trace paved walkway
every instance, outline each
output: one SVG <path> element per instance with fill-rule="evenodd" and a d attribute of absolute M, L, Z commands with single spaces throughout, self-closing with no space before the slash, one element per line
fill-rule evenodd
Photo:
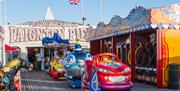
<path fill-rule="evenodd" d="M 30 71 L 32 72 L 27 72 L 27 75 L 24 71 L 21 75 L 22 81 L 21 80 L 22 84 L 22 91 L 81 91 L 81 89 L 79 88 L 75 89 L 69 88 L 66 81 L 62 81 L 54 80 L 51 78 L 50 77 L 47 73 L 48 72 L 42 71 Z M 156 87 L 142 84 L 140 83 L 135 83 L 134 88 L 133 86 L 132 91 L 180 91 L 180 90 L 163 89 L 157 89 Z"/>
<path fill-rule="evenodd" d="M 176 90 L 172 89 L 159 89 L 153 86 L 147 85 L 140 83 L 135 83 L 134 88 L 133 86 L 132 91 L 180 91 L 180 90 L 174 89 Z"/>
<path fill-rule="evenodd" d="M 47 73 L 48 72 L 42 71 L 30 71 L 32 72 L 27 72 L 27 75 L 26 72 L 24 72 L 21 74 L 22 90 L 23 91 L 78 91 L 81 89 L 77 88 L 79 89 L 75 89 L 69 88 L 66 82 L 66 81 L 53 80 Z"/>

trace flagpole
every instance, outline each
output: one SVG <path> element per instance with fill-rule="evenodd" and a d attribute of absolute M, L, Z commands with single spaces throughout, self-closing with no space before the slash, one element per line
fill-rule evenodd
<path fill-rule="evenodd" d="M 82 18 L 82 22 L 83 26 L 85 23 L 86 17 L 85 19 L 84 12 L 84 0 L 81 0 L 81 10 Z"/>
<path fill-rule="evenodd" d="M 0 63 L 2 64 L 1 67 L 3 64 L 3 37 L 2 39 L 3 34 L 2 34 L 0 39 L 1 39 L 0 51 L 2 51 L 0 54 L 1 54 L 0 57 Z M 3 18 L 2 15 L 2 6 L 3 8 L 2 4 L 3 6 L 3 2 L 4 1 L 0 0 L 0 17 L 1 21 L 0 19 L 0 24 L 4 24 L 1 22 L 3 21 L 2 18 Z"/>
<path fill-rule="evenodd" d="M 100 21 L 101 23 L 103 21 L 102 16 L 103 18 L 102 12 L 103 14 L 102 3 L 103 3 L 102 0 L 100 0 Z"/>
<path fill-rule="evenodd" d="M 3 46 L 3 65 L 7 64 L 6 63 L 6 58 L 5 45 L 5 37 L 6 31 L 4 31 L 3 42 L 2 40 L 3 44 L 2 42 Z M 6 0 L 2 0 L 4 1 L 3 10 L 3 17 L 4 18 L 3 21 L 4 19 L 3 24 L 5 27 L 3 28 L 6 28 Z"/>
<path fill-rule="evenodd" d="M 6 0 L 4 0 L 4 23 L 6 26 Z"/>
<path fill-rule="evenodd" d="M 81 0 L 81 8 L 82 12 L 81 10 L 82 16 L 83 18 L 84 16 L 84 4 L 83 0 Z"/>

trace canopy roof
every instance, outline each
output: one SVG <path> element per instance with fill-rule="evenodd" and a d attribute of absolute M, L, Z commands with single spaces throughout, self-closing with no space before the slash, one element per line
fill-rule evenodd
<path fill-rule="evenodd" d="M 5 45 L 5 52 L 14 52 L 19 51 L 17 49 L 8 45 Z"/>
<path fill-rule="evenodd" d="M 42 44 L 46 46 L 49 45 L 64 45 L 69 44 L 69 40 L 63 39 L 57 34 L 59 33 L 54 33 L 53 37 L 52 38 L 48 37 L 43 38 L 42 40 Z"/>

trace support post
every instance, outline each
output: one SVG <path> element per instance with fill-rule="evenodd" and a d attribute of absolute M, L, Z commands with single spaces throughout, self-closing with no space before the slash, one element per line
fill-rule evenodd
<path fill-rule="evenodd" d="M 117 39 L 116 41 L 116 37 L 115 35 L 112 39 L 112 42 L 113 46 L 112 44 L 113 48 L 113 53 L 116 54 L 117 54 L 116 47 Z"/>
<path fill-rule="evenodd" d="M 43 58 L 41 66 L 41 70 L 44 70 L 45 69 L 45 65 L 44 60 L 45 62 L 44 55 L 44 47 L 40 48 L 40 53 L 41 53 Z"/>
<path fill-rule="evenodd" d="M 132 79 L 133 83 L 135 80 L 135 72 L 136 74 L 135 69 L 135 58 L 136 54 L 135 56 L 136 42 L 136 37 L 135 33 L 131 33 L 130 36 L 131 41 L 130 46 L 130 55 L 131 65 Z"/>

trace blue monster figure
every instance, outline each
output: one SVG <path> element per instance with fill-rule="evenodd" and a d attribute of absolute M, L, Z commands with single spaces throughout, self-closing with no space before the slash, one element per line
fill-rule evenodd
<path fill-rule="evenodd" d="M 84 61 L 85 63 L 87 53 L 83 52 L 80 44 L 75 44 L 74 49 L 74 51 L 66 57 L 65 64 L 66 69 L 73 69 L 76 70 L 74 69 L 84 68 Z"/>
<path fill-rule="evenodd" d="M 81 77 L 84 70 L 84 65 L 85 61 L 87 58 L 90 59 L 92 59 L 89 57 L 93 57 L 89 55 L 91 54 L 87 55 L 87 53 L 83 51 L 80 44 L 78 43 L 74 45 L 74 49 L 72 53 L 67 56 L 65 60 L 65 66 L 67 73 L 68 83 L 70 87 L 81 87 Z"/>

